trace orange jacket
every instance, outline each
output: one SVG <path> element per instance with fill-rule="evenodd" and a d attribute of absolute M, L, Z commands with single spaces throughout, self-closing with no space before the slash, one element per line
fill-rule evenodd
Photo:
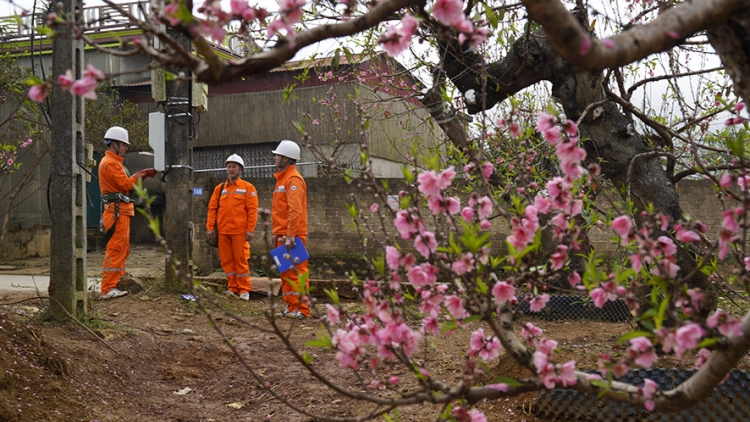
<path fill-rule="evenodd" d="M 305 237 L 308 233 L 308 209 L 306 195 L 307 190 L 305 181 L 296 169 L 296 165 L 290 165 L 286 170 L 275 173 L 274 176 L 277 180 L 272 200 L 272 232 L 274 235 L 297 236 Z"/>
<path fill-rule="evenodd" d="M 122 165 L 125 158 L 111 151 L 106 151 L 99 165 L 98 174 L 100 190 L 102 195 L 112 193 L 121 193 L 125 195 L 129 194 L 137 180 L 138 176 L 134 175 L 130 176 L 128 170 Z M 119 206 L 119 211 L 120 215 L 134 216 L 134 203 L 129 203 L 121 202 Z M 114 212 L 113 204 L 105 204 L 105 210 L 108 210 L 112 205 L 112 212 Z"/>
<path fill-rule="evenodd" d="M 250 183 L 239 178 L 231 185 L 229 179 L 224 185 L 224 190 L 221 189 L 222 185 L 217 185 L 210 200 L 206 225 L 206 231 L 214 230 L 214 225 L 217 220 L 217 206 L 218 208 L 218 233 L 229 235 L 246 234 L 246 232 L 254 232 L 258 217 L 258 200 L 256 188 Z"/>

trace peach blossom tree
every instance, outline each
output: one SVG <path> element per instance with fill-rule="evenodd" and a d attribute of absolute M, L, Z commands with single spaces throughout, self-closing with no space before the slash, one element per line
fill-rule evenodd
<path fill-rule="evenodd" d="M 365 310 L 352 314 L 331 291 L 331 303 L 316 306 L 323 329 L 314 345 L 332 350 L 341 366 L 355 371 L 366 367 L 373 393 L 352 392 L 316 372 L 314 359 L 292 346 L 272 312 L 266 316 L 276 332 L 311 375 L 336 392 L 373 404 L 375 410 L 359 419 L 378 418 L 401 406 L 429 402 L 441 408 L 441 418 L 463 421 L 488 420 L 473 404 L 543 389 L 571 389 L 641 406 L 650 411 L 674 411 L 696 403 L 721 382 L 750 349 L 750 315 L 732 315 L 716 308 L 718 289 L 747 290 L 750 257 L 746 254 L 748 203 L 747 114 L 744 103 L 750 93 L 749 0 L 712 0 L 685 2 L 616 2 L 614 6 L 554 0 L 524 0 L 520 2 L 441 0 L 324 1 L 280 0 L 273 8 L 243 0 L 195 4 L 185 1 L 152 4 L 145 19 L 138 19 L 116 4 L 104 1 L 137 24 L 143 36 L 110 52 L 117 55 L 143 54 L 159 65 L 190 68 L 193 80 L 215 84 L 264 73 L 284 64 L 305 48 L 331 39 L 344 42 L 334 54 L 351 56 L 355 45 L 366 54 L 379 49 L 430 75 L 429 89 L 413 90 L 438 123 L 451 146 L 448 161 L 426 156 L 404 172 L 413 189 L 398 192 L 399 208 L 388 208 L 388 189 L 372 176 L 367 144 L 363 144 L 364 177 L 353 181 L 373 192 L 373 203 L 347 205 L 364 241 L 379 247 L 367 257 L 371 270 L 365 279 L 355 279 Z M 574 360 L 558 362 L 554 355 L 559 343 L 532 323 L 519 323 L 514 308 L 519 300 L 528 301 L 531 310 L 542 311 L 555 292 L 577 294 L 601 308 L 609 301 L 623 299 L 639 322 L 638 330 L 622 335 L 628 351 L 621 359 L 602 351 L 596 375 L 580 370 Z M 676 183 L 696 175 L 712 181 L 724 205 L 719 233 L 708 233 L 705 225 L 685 215 L 679 204 Z M 444 380 L 415 357 L 427 338 L 472 327 L 465 357 L 456 357 L 459 381 Z M 661 391 L 651 379 L 638 386 L 616 381 L 631 367 L 658 367 L 658 351 L 694 362 L 699 371 L 681 386 Z M 76 81 L 69 73 L 32 85 L 28 97 L 41 102 L 52 88 L 93 99 L 95 87 L 108 77 L 90 65 Z M 586 231 L 593 225 L 611 232 L 624 256 L 609 269 L 585 249 Z M 490 377 L 486 367 L 505 353 L 532 372 L 530 378 Z M 93 45 L 80 15 L 66 16 L 60 10 L 48 16 L 49 27 L 72 26 L 77 37 Z M 593 198 L 605 181 L 621 194 L 621 204 L 612 213 L 597 209 Z M 243 56 L 230 60 L 219 57 L 210 47 L 230 36 L 243 40 Z M 494 225 L 506 229 L 505 245 L 491 245 L 488 232 Z M 188 37 L 196 54 L 182 47 L 164 28 L 164 24 Z M 679 81 L 693 77 L 703 82 L 688 97 Z M 294 407 L 258 374 L 253 372 L 260 385 Z M 405 375 L 417 386 L 406 394 L 398 388 Z M 722 61 L 709 68 L 702 57 L 712 51 Z M 717 272 L 718 264 L 730 261 L 736 264 L 731 274 Z M 648 83 L 667 84 L 636 97 Z M 572 268 L 573 257 L 584 254 L 583 267 Z M 418 322 L 408 321 L 405 314 L 418 308 Z M 456 117 L 462 113 L 476 116 L 474 123 Z M 294 408 L 317 419 L 327 418 Z M 682 65 L 697 60 L 695 69 Z M 545 232 L 553 242 L 541 241 Z"/>

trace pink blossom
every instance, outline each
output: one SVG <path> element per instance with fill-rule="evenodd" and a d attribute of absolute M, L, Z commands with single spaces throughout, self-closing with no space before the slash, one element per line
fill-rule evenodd
<path fill-rule="evenodd" d="M 733 185 L 734 181 L 734 176 L 731 174 L 727 173 L 722 176 L 720 180 L 720 186 L 723 188 L 729 188 Z"/>
<path fill-rule="evenodd" d="M 580 284 L 581 280 L 581 275 L 576 272 L 572 272 L 568 277 L 568 281 L 570 285 L 570 286 L 574 288 Z"/>
<path fill-rule="evenodd" d="M 473 219 L 475 214 L 473 208 L 467 207 L 465 207 L 461 212 L 461 214 L 464 219 L 467 223 L 471 222 Z"/>
<path fill-rule="evenodd" d="M 396 217 L 394 219 L 394 224 L 397 230 L 401 235 L 402 239 L 410 239 L 412 235 L 417 231 L 415 224 L 410 221 L 408 212 L 405 210 L 401 210 L 396 213 Z"/>
<path fill-rule="evenodd" d="M 723 213 L 724 217 L 722 223 L 722 227 L 733 234 L 737 233 L 739 229 L 738 225 L 734 217 L 735 215 L 734 210 L 724 210 Z"/>
<path fill-rule="evenodd" d="M 429 232 L 425 232 L 422 234 L 415 237 L 414 244 L 415 249 L 426 258 L 429 259 L 431 253 L 435 251 L 437 247 L 437 242 L 433 233 Z"/>
<path fill-rule="evenodd" d="M 559 367 L 558 376 L 557 381 L 564 385 L 569 386 L 575 385 L 577 382 L 577 378 L 575 372 L 575 360 L 570 360 L 572 361 L 567 362 Z"/>
<path fill-rule="evenodd" d="M 482 172 L 485 178 L 488 180 L 495 170 L 494 166 L 491 162 L 487 162 L 482 165 Z"/>
<path fill-rule="evenodd" d="M 592 42 L 590 37 L 589 36 L 585 36 L 581 41 L 579 48 L 579 55 L 584 56 L 589 52 L 592 46 Z"/>
<path fill-rule="evenodd" d="M 455 319 L 460 320 L 464 319 L 470 316 L 470 315 L 465 309 L 463 305 L 463 300 L 458 296 L 452 295 L 446 297 L 444 302 L 446 307 L 450 313 Z"/>
<path fill-rule="evenodd" d="M 567 252 L 568 246 L 564 245 L 557 245 L 557 252 L 551 255 L 552 266 L 552 270 L 557 270 L 561 269 L 564 265 L 567 259 Z"/>
<path fill-rule="evenodd" d="M 750 272 L 750 256 L 747 256 L 743 259 L 745 270 Z"/>
<path fill-rule="evenodd" d="M 48 94 L 48 88 L 46 84 L 36 84 L 29 89 L 28 94 L 29 99 L 35 102 L 43 102 L 46 98 Z"/>
<path fill-rule="evenodd" d="M 709 316 L 706 321 L 707 325 L 712 328 L 719 326 L 719 332 L 723 335 L 728 337 L 733 336 L 742 336 L 742 328 L 739 319 L 733 318 L 724 312 L 722 311 L 717 311 Z"/>
<path fill-rule="evenodd" d="M 96 80 L 99 81 L 104 79 L 104 74 L 93 66 L 94 65 L 89 64 L 86 69 L 83 73 L 84 78 L 91 78 Z"/>
<path fill-rule="evenodd" d="M 72 70 L 68 69 L 65 74 L 58 75 L 57 82 L 59 87 L 64 91 L 68 91 L 71 87 L 74 81 L 73 75 L 72 74 Z"/>
<path fill-rule="evenodd" d="M 389 55 L 393 57 L 399 54 L 408 48 L 411 41 L 411 37 L 406 35 L 400 30 L 391 24 L 382 36 L 379 41 L 383 48 Z"/>
<path fill-rule="evenodd" d="M 412 36 L 415 33 L 416 29 L 420 24 L 419 20 L 413 16 L 407 13 L 401 20 L 403 33 L 408 36 Z"/>
<path fill-rule="evenodd" d="M 554 203 L 553 199 L 548 197 L 543 197 L 540 195 L 536 195 L 534 204 L 537 209 L 538 213 L 542 214 L 546 214 L 550 212 Z"/>
<path fill-rule="evenodd" d="M 674 243 L 672 239 L 666 236 L 660 236 L 657 240 L 657 244 L 659 248 L 662 252 L 664 256 L 674 256 L 677 251 L 677 247 Z"/>
<path fill-rule="evenodd" d="M 91 77 L 85 77 L 75 81 L 72 86 L 72 89 L 76 96 L 80 96 L 84 98 L 92 100 L 96 100 L 97 96 L 95 90 L 98 84 L 97 80 Z"/>
<path fill-rule="evenodd" d="M 742 102 L 739 102 L 735 104 L 734 109 L 737 112 L 739 112 L 743 110 L 745 106 L 746 105 Z"/>
<path fill-rule="evenodd" d="M 397 376 L 393 376 L 389 378 L 389 383 L 392 385 L 394 385 L 398 383 L 399 381 L 399 377 Z"/>
<path fill-rule="evenodd" d="M 700 236 L 696 232 L 689 230 L 684 230 L 683 226 L 679 224 L 675 226 L 675 238 L 679 241 L 686 243 L 696 242 L 701 240 Z"/>
<path fill-rule="evenodd" d="M 491 227 L 491 223 L 489 220 L 485 219 L 484 219 L 480 221 L 480 228 L 483 230 L 487 230 Z"/>
<path fill-rule="evenodd" d="M 472 333 L 470 340 L 470 353 L 478 355 L 483 361 L 487 361 L 495 359 L 499 356 L 499 351 L 502 347 L 496 336 L 485 337 L 483 329 L 480 328 Z"/>
<path fill-rule="evenodd" d="M 552 127 L 543 133 L 545 139 L 550 145 L 555 146 L 560 142 L 561 138 L 561 133 L 559 127 Z"/>
<path fill-rule="evenodd" d="M 439 271 L 439 269 L 431 264 L 427 263 L 423 263 L 417 266 L 413 266 L 407 270 L 407 277 L 412 284 L 416 287 L 420 287 L 434 284 L 438 278 L 436 276 Z"/>
<path fill-rule="evenodd" d="M 179 17 L 179 13 L 180 3 L 174 2 L 175 3 L 170 3 L 166 5 L 163 9 L 164 16 L 168 21 L 170 26 L 178 26 L 181 22 L 181 18 Z"/>
<path fill-rule="evenodd" d="M 696 360 L 695 365 L 696 369 L 698 369 L 702 368 L 710 357 L 711 355 L 711 351 L 705 348 L 701 348 L 697 353 L 696 356 Z"/>
<path fill-rule="evenodd" d="M 462 43 L 468 38 L 466 34 L 470 34 L 474 31 L 474 27 L 473 23 L 471 19 L 467 19 L 463 16 L 451 25 L 463 34 L 459 34 L 459 42 Z"/>
<path fill-rule="evenodd" d="M 447 210 L 448 214 L 453 215 L 457 214 L 460 210 L 460 203 L 458 199 L 454 197 L 450 197 L 445 199 L 445 206 Z"/>
<path fill-rule="evenodd" d="M 495 284 L 492 289 L 492 294 L 496 302 L 500 305 L 505 303 L 510 300 L 515 299 L 515 287 L 512 285 L 504 281 L 500 281 Z"/>
<path fill-rule="evenodd" d="M 526 323 L 522 330 L 522 336 L 526 341 L 530 341 L 533 337 L 537 337 L 544 333 L 542 329 L 530 323 Z"/>
<path fill-rule="evenodd" d="M 492 213 L 493 207 L 492 203 L 489 197 L 485 196 L 479 198 L 477 202 L 478 206 L 477 212 L 480 219 L 485 219 L 489 217 Z"/>
<path fill-rule="evenodd" d="M 332 305 L 331 304 L 327 304 L 326 306 L 326 310 L 328 318 L 330 325 L 335 325 L 339 323 L 340 321 L 340 314 L 338 309 Z"/>
<path fill-rule="evenodd" d="M 14 164 L 14 160 L 12 158 L 8 158 L 6 162 L 6 165 L 10 167 L 11 166 Z"/>
<path fill-rule="evenodd" d="M 302 18 L 303 12 L 302 7 L 306 4 L 306 0 L 277 0 L 277 1 L 281 8 L 281 10 L 284 20 L 290 24 L 294 24 L 300 22 Z"/>
<path fill-rule="evenodd" d="M 589 294 L 594 303 L 597 308 L 603 308 L 604 304 L 608 301 L 608 293 L 603 289 L 598 287 L 593 289 Z"/>
<path fill-rule="evenodd" d="M 653 349 L 653 345 L 649 339 L 645 337 L 637 337 L 629 340 L 631 345 L 630 350 L 632 350 L 636 356 L 635 359 L 635 363 L 645 368 L 650 368 L 655 360 L 657 359 L 657 355 Z"/>
<path fill-rule="evenodd" d="M 472 270 L 474 265 L 474 255 L 470 252 L 460 256 L 457 260 L 452 263 L 451 268 L 453 272 L 460 276 Z"/>
<path fill-rule="evenodd" d="M 459 0 L 437 0 L 433 8 L 432 13 L 437 20 L 446 25 L 451 25 L 464 17 L 463 10 L 463 1 Z"/>
<path fill-rule="evenodd" d="M 694 349 L 705 334 L 705 330 L 696 323 L 691 323 L 677 329 L 675 336 L 675 348 L 674 346 L 675 353 L 678 359 L 681 359 L 684 352 L 691 349 Z"/>
<path fill-rule="evenodd" d="M 400 253 L 396 247 L 390 245 L 385 247 L 386 254 L 385 256 L 386 262 L 389 268 L 394 271 L 398 269 L 399 265 Z"/>
<path fill-rule="evenodd" d="M 422 332 L 427 333 L 438 336 L 441 333 L 440 326 L 437 319 L 435 315 L 429 315 L 422 320 L 423 325 L 422 328 Z"/>
<path fill-rule="evenodd" d="M 611 49 L 614 48 L 614 41 L 610 38 L 606 38 L 601 40 L 603 44 L 607 49 Z"/>
<path fill-rule="evenodd" d="M 509 387 L 508 384 L 502 383 L 497 383 L 495 384 L 491 384 L 487 385 L 487 388 L 494 390 L 505 392 L 507 392 Z"/>
<path fill-rule="evenodd" d="M 512 123 L 509 127 L 510 134 L 513 139 L 518 139 L 521 135 L 521 130 L 520 126 L 516 123 Z"/>
<path fill-rule="evenodd" d="M 485 415 L 480 411 L 476 409 L 472 409 L 469 413 L 469 422 L 487 422 L 487 419 Z"/>
<path fill-rule="evenodd" d="M 288 38 L 292 39 L 296 36 L 293 28 L 286 20 L 279 18 L 275 19 L 268 25 L 266 33 L 266 38 L 269 39 L 275 34 L 284 29 L 286 33 Z"/>
<path fill-rule="evenodd" d="M 679 40 L 680 38 L 680 34 L 675 31 L 668 31 L 667 34 L 669 37 L 675 40 Z"/>
<path fill-rule="evenodd" d="M 533 312 L 538 312 L 542 310 L 546 305 L 550 299 L 549 294 L 542 294 L 542 295 L 532 298 L 530 302 L 530 310 Z"/>
<path fill-rule="evenodd" d="M 642 263 L 641 256 L 638 254 L 632 254 L 634 255 L 630 255 L 629 260 L 630 260 L 632 269 L 636 272 L 640 272 L 640 271 L 642 267 Z"/>
<path fill-rule="evenodd" d="M 658 388 L 658 385 L 653 380 L 646 378 L 644 378 L 644 385 L 641 389 L 644 398 L 649 399 L 651 399 Z"/>
<path fill-rule="evenodd" d="M 423 194 L 428 197 L 439 196 L 441 188 L 440 187 L 439 178 L 435 171 L 429 170 L 431 171 L 422 171 L 417 178 L 418 186 L 418 190 Z"/>
<path fill-rule="evenodd" d="M 545 113 L 540 113 L 536 128 L 540 133 L 544 133 L 555 126 L 557 119 L 554 115 L 552 115 Z"/>
<path fill-rule="evenodd" d="M 249 9 L 248 0 L 230 0 L 230 6 L 231 12 L 233 15 L 241 17 L 246 10 Z"/>
<path fill-rule="evenodd" d="M 616 218 L 612 221 L 611 226 L 614 231 L 623 239 L 623 244 L 626 244 L 629 238 L 630 232 L 633 227 L 630 217 L 622 215 Z"/>

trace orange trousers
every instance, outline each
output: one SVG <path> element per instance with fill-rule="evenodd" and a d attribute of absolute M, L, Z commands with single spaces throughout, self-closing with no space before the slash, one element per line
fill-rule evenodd
<path fill-rule="evenodd" d="M 125 271 L 126 260 L 130 252 L 130 223 L 131 217 L 120 214 L 116 225 L 115 232 L 107 244 L 103 266 L 101 289 L 101 293 L 105 295 L 112 289 L 116 287 Z M 103 221 L 105 230 L 109 229 L 115 221 L 113 212 L 105 211 L 103 215 Z"/>
<path fill-rule="evenodd" d="M 245 234 L 230 235 L 222 234 L 218 234 L 218 250 L 222 268 L 226 274 L 228 289 L 239 295 L 251 291 L 251 285 L 249 264 L 250 254 L 250 245 L 245 239 Z"/>
<path fill-rule="evenodd" d="M 307 317 L 310 317 L 309 299 L 307 297 L 309 293 L 303 294 L 304 300 L 300 301 L 299 291 L 295 287 L 299 282 L 299 276 L 303 274 L 309 274 L 309 262 L 307 260 L 299 264 L 294 268 L 290 269 L 280 274 L 282 291 L 282 297 L 287 306 L 287 310 L 290 312 L 297 310 Z M 305 286 L 305 291 L 309 291 L 309 279 L 306 279 Z M 300 238 L 306 247 L 306 237 L 300 237 Z M 279 242 L 277 246 L 280 246 L 284 242 Z"/>

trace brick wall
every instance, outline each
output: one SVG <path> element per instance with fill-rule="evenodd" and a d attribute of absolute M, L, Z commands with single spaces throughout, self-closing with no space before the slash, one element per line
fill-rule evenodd
<path fill-rule="evenodd" d="M 366 266 L 361 256 L 363 251 L 359 236 L 344 204 L 356 201 L 365 215 L 376 217 L 368 210 L 374 199 L 373 193 L 356 186 L 356 182 L 349 185 L 341 178 L 307 178 L 309 226 L 308 248 L 312 257 L 310 263 L 312 278 L 344 278 L 344 271 L 356 270 L 357 274 L 364 274 Z M 714 239 L 721 223 L 720 205 L 709 182 L 688 180 L 679 183 L 679 193 L 684 211 L 689 215 L 700 220 L 709 227 L 708 237 Z M 203 196 L 194 196 L 194 222 L 196 229 L 194 248 L 194 261 L 200 274 L 205 274 L 220 267 L 216 250 L 205 245 L 205 222 L 208 203 L 213 188 L 223 180 L 196 174 L 194 186 L 203 188 Z M 617 245 L 610 243 L 612 232 L 593 229 L 590 234 L 591 243 L 600 254 L 617 254 Z M 258 191 L 260 208 L 270 208 L 275 178 L 250 179 Z M 504 240 L 507 235 L 507 222 L 498 217 L 490 230 L 493 249 L 498 252 L 504 249 Z M 254 240 L 251 244 L 253 268 L 260 268 L 259 257 L 268 252 L 263 239 L 263 224 L 259 221 Z M 612 194 L 602 194 L 597 199 L 598 207 L 611 210 L 619 198 Z M 429 229 L 441 233 L 448 233 L 443 219 L 428 221 Z M 405 186 L 403 179 L 387 179 L 390 189 L 394 195 Z M 374 229 L 379 227 L 379 221 L 372 221 Z M 370 241 L 369 248 L 375 248 L 374 242 Z M 392 223 L 389 216 L 388 225 L 392 230 Z M 382 233 L 378 233 L 378 238 L 383 239 Z M 462 197 L 462 204 L 466 204 L 466 199 Z M 402 246 L 410 246 L 402 242 Z"/>

